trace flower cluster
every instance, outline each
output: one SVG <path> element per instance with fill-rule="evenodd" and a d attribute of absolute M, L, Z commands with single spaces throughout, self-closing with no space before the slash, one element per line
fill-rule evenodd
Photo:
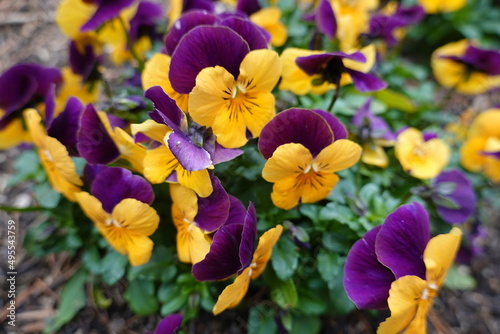
<path fill-rule="evenodd" d="M 57 205 L 72 218 L 57 228 L 75 231 L 73 246 L 83 256 L 81 272 L 93 274 L 110 286 L 122 278 L 130 283 L 124 296 L 136 314 L 145 315 L 159 311 L 164 318 L 154 333 L 172 333 L 197 315 L 200 309 L 217 314 L 240 305 L 249 293 L 250 320 L 262 311 L 270 332 L 291 333 L 294 326 L 319 332 L 319 316 L 358 308 L 389 309 L 392 315 L 378 327 L 378 333 L 426 332 L 426 317 L 458 252 L 481 253 L 478 236 L 484 234 L 478 200 L 489 198 L 490 185 L 500 182 L 500 109 L 492 105 L 470 114 L 465 112 L 457 125 L 440 120 L 446 111 L 446 94 L 482 94 L 500 88 L 500 51 L 484 48 L 470 39 L 447 41 L 424 56 L 432 67 L 423 69 L 398 55 L 413 26 L 421 24 L 425 16 L 460 10 L 466 1 L 421 1 L 412 7 L 391 1 L 383 5 L 376 0 L 341 0 L 297 1 L 297 6 L 271 2 L 267 7 L 257 0 L 220 1 L 171 1 L 169 7 L 145 0 L 62 0 L 55 20 L 68 39 L 68 66 L 61 69 L 31 64 L 17 64 L 0 75 L 0 148 L 34 149 L 43 173 L 25 173 L 39 183 L 48 182 L 59 199 L 47 210 L 57 215 Z M 427 87 L 445 96 L 439 104 Z M 112 262 L 118 267 L 110 274 L 104 266 Z M 448 231 L 452 223 L 451 232 L 431 237 L 431 231 Z M 268 298 L 274 303 L 270 310 L 262 300 Z M 115 70 L 120 79 L 108 78 Z"/>

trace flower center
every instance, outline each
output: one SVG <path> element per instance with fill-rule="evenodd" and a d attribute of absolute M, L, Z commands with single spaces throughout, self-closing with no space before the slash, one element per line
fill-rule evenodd
<path fill-rule="evenodd" d="M 54 161 L 49 151 L 48 150 L 44 150 L 42 151 L 45 156 L 46 157 L 48 161 L 52 162 Z"/>
<path fill-rule="evenodd" d="M 424 300 L 432 300 L 437 294 L 438 286 L 434 283 L 428 283 L 426 287 L 424 289 L 422 293 L 421 299 Z"/>
<path fill-rule="evenodd" d="M 105 223 L 107 227 L 112 225 L 118 228 L 121 228 L 122 227 L 116 220 L 111 217 L 107 219 Z"/>

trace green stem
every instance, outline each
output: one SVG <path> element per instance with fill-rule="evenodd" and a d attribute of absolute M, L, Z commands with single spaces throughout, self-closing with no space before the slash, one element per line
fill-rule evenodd
<path fill-rule="evenodd" d="M 339 75 L 339 80 L 333 84 L 337 85 L 336 86 L 335 92 L 329 105 L 327 109 L 330 113 L 332 110 L 334 105 L 340 94 L 340 77 Z"/>
<path fill-rule="evenodd" d="M 20 208 L 8 206 L 4 206 L 0 205 L 0 209 L 1 211 L 12 212 L 24 212 L 43 211 L 50 211 L 51 209 L 43 207 L 32 207 Z"/>
<path fill-rule="evenodd" d="M 129 34 L 129 32 L 122 17 L 119 16 L 118 19 L 124 31 L 126 37 L 127 45 L 133 58 L 137 61 L 138 65 L 138 69 L 141 74 L 143 70 L 145 65 L 144 62 L 138 55 L 133 47 L 133 44 Z"/>

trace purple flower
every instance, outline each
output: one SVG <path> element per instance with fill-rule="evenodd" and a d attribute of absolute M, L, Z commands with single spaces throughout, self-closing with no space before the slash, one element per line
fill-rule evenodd
<path fill-rule="evenodd" d="M 153 2 L 147 1 L 141 1 L 138 6 L 137 10 L 134 16 L 130 21 L 130 37 L 132 42 L 136 42 L 139 38 L 143 36 L 147 36 L 154 40 L 161 40 L 162 36 L 156 30 L 156 23 L 162 19 L 164 15 L 164 11 L 161 5 Z"/>
<path fill-rule="evenodd" d="M 151 204 L 154 199 L 154 193 L 150 183 L 140 176 L 132 174 L 129 170 L 119 167 L 109 167 L 101 165 L 92 166 L 88 165 L 85 168 L 84 175 L 89 184 L 91 190 L 91 194 L 99 200 L 102 204 L 103 208 L 106 212 L 111 213 L 114 207 L 125 198 L 132 198 L 147 204 Z"/>
<path fill-rule="evenodd" d="M 349 59 L 357 62 L 364 63 L 367 61 L 365 55 L 358 51 L 350 54 L 342 52 L 335 52 L 319 54 L 296 58 L 296 63 L 305 73 L 311 76 L 317 74 L 321 75 L 323 80 L 338 86 L 340 85 L 341 78 L 344 73 L 350 76 L 356 89 L 361 92 L 367 92 L 380 90 L 386 88 L 387 84 L 373 75 L 365 73 L 346 67 L 343 62 L 343 59 Z"/>
<path fill-rule="evenodd" d="M 275 116 L 263 129 L 260 136 L 258 144 L 260 153 L 267 159 L 271 157 L 276 149 L 283 144 L 292 143 L 296 143 L 304 145 L 311 153 L 313 157 L 319 154 L 319 152 L 336 140 L 347 138 L 347 131 L 342 123 L 333 115 L 325 111 L 317 109 L 308 110 L 304 109 L 293 108 L 282 112 Z"/>
<path fill-rule="evenodd" d="M 175 313 L 169 315 L 162 319 L 156 328 L 154 333 L 152 334 L 175 334 L 180 327 L 182 323 L 183 317 L 181 314 Z"/>
<path fill-rule="evenodd" d="M 367 232 L 363 239 L 357 241 L 348 253 L 345 266 L 344 287 L 350 299 L 355 303 L 358 308 L 388 308 L 387 300 L 392 282 L 401 277 L 408 275 L 413 275 L 425 279 L 426 268 L 423 259 L 423 254 L 426 246 L 430 239 L 430 225 L 428 213 L 420 204 L 416 202 L 401 206 L 388 216 L 383 224 Z"/>
<path fill-rule="evenodd" d="M 162 88 L 158 86 L 154 86 L 146 91 L 145 96 L 153 102 L 155 107 L 154 111 L 150 112 L 150 117 L 158 123 L 167 125 L 172 131 L 164 141 L 183 168 L 189 171 L 195 171 L 202 170 L 210 166 L 221 162 L 228 161 L 242 154 L 244 151 L 237 149 L 228 149 L 221 146 L 215 142 L 215 136 L 205 128 L 193 123 L 189 127 L 185 113 L 177 106 L 176 102 L 165 93 Z"/>
<path fill-rule="evenodd" d="M 99 78 L 100 74 L 97 68 L 103 60 L 103 55 L 96 55 L 94 47 L 90 43 L 86 44 L 82 41 L 71 40 L 69 48 L 69 61 L 72 72 L 81 76 L 83 81 L 84 82 L 91 81 Z"/>
<path fill-rule="evenodd" d="M 437 177 L 433 179 L 431 193 L 431 200 L 435 203 L 439 216 L 445 221 L 452 224 L 461 224 L 468 220 L 474 213 L 476 206 L 476 195 L 471 183 L 464 173 L 458 170 L 449 170 L 440 173 Z"/>
<path fill-rule="evenodd" d="M 397 44 L 398 40 L 394 35 L 396 29 L 405 27 L 409 25 L 416 24 L 422 20 L 425 15 L 425 12 L 421 6 L 417 5 L 410 7 L 404 7 L 399 4 L 394 14 L 390 15 L 378 14 L 372 16 L 369 25 L 369 31 L 366 35 L 371 38 L 381 38 L 390 46 Z"/>
<path fill-rule="evenodd" d="M 96 29 L 104 23 L 118 16 L 122 10 L 130 6 L 134 3 L 134 0 L 84 0 L 85 2 L 93 4 L 97 6 L 97 9 L 91 17 L 80 29 L 81 32 L 97 30 Z"/>
<path fill-rule="evenodd" d="M 356 113 L 351 120 L 351 124 L 357 127 L 360 139 L 363 142 L 375 139 L 382 139 L 390 141 L 396 141 L 396 136 L 382 117 L 375 116 L 370 110 L 373 98 L 369 98 L 361 108 Z"/>
<path fill-rule="evenodd" d="M 3 109 L 4 113 L 0 118 L 0 130 L 4 128 L 13 118 L 17 117 L 16 111 L 32 106 L 47 99 L 49 94 L 54 91 L 54 86 L 58 87 L 62 82 L 62 77 L 60 71 L 56 68 L 45 67 L 34 64 L 19 64 L 11 67 L 0 76 L 0 109 Z"/>
<path fill-rule="evenodd" d="M 484 73 L 490 75 L 500 75 L 500 52 L 495 50 L 489 50 L 478 48 L 470 44 L 469 44 L 466 49 L 464 54 L 460 56 L 449 56 L 441 55 L 440 58 L 453 60 L 464 65 L 472 71 L 476 71 Z"/>
<path fill-rule="evenodd" d="M 212 243 L 209 252 L 203 260 L 193 265 L 192 272 L 194 277 L 200 281 L 219 280 L 224 279 L 241 272 L 250 265 L 256 247 L 257 231 L 257 221 L 256 212 L 253 203 L 250 203 L 247 211 L 239 200 L 231 196 L 230 198 L 231 204 L 228 218 L 224 225 L 214 234 Z"/>

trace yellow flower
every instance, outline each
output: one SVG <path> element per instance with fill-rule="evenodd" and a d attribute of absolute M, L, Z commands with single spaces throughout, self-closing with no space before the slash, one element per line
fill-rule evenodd
<path fill-rule="evenodd" d="M 159 217 L 154 209 L 147 204 L 132 198 L 126 198 L 119 202 L 113 209 L 111 213 L 106 212 L 103 208 L 101 203 L 98 199 L 86 192 L 80 192 L 76 194 L 76 198 L 86 216 L 92 220 L 99 231 L 111 246 L 117 251 L 128 256 L 131 265 L 138 266 L 147 263 L 150 259 L 153 247 L 153 243 L 149 237 L 157 229 L 159 222 Z"/>
<path fill-rule="evenodd" d="M 174 224 L 177 230 L 176 240 L 178 257 L 181 262 L 194 264 L 204 259 L 205 255 L 209 252 L 211 243 L 209 239 L 201 229 L 195 224 L 194 220 L 198 211 L 198 202 L 197 197 L 194 191 L 177 184 L 170 184 L 170 192 L 172 199 L 172 215 Z"/>
<path fill-rule="evenodd" d="M 395 154 L 402 166 L 404 170 L 414 177 L 421 179 L 430 179 L 438 175 L 441 171 L 447 165 L 451 155 L 451 151 L 448 145 L 441 139 L 435 138 L 425 141 L 422 133 L 418 130 L 414 128 L 408 128 L 398 135 L 395 147 Z"/>
<path fill-rule="evenodd" d="M 141 78 L 144 91 L 154 86 L 160 86 L 166 94 L 176 101 L 179 108 L 186 112 L 188 109 L 188 94 L 183 94 L 177 93 L 172 87 L 168 76 L 169 74 L 171 56 L 159 53 L 155 53 L 152 58 L 147 61 Z"/>
<path fill-rule="evenodd" d="M 265 269 L 272 254 L 272 249 L 279 239 L 283 229 L 281 225 L 277 225 L 277 226 L 267 231 L 259 238 L 259 242 L 257 248 L 254 253 L 251 264 L 238 275 L 233 283 L 225 288 L 219 297 L 212 311 L 215 316 L 227 309 L 235 307 L 239 304 L 246 294 L 250 281 L 259 277 Z"/>
<path fill-rule="evenodd" d="M 243 60 L 240 66 L 240 74 L 236 80 L 227 70 L 219 66 L 206 68 L 199 73 L 196 79 L 196 84 L 189 96 L 188 110 L 194 121 L 204 126 L 211 127 L 218 143 L 227 148 L 237 148 L 246 144 L 248 130 L 253 138 L 259 136 L 262 129 L 272 118 L 275 114 L 275 100 L 271 91 L 276 84 L 281 74 L 281 65 L 278 55 L 273 51 L 261 49 L 249 52 Z"/>
<path fill-rule="evenodd" d="M 461 240 L 462 233 L 460 229 L 455 227 L 447 234 L 441 234 L 431 239 L 427 245 L 424 252 L 424 260 L 426 268 L 426 281 L 416 276 L 403 276 L 392 283 L 389 293 L 388 303 L 391 315 L 385 322 L 381 323 L 376 334 L 408 333 L 423 334 L 427 333 L 426 326 L 426 316 L 428 311 L 432 305 L 434 297 L 437 295 L 443 283 L 449 268 L 453 262 Z"/>
<path fill-rule="evenodd" d="M 271 36 L 271 44 L 277 47 L 282 46 L 286 42 L 287 36 L 287 30 L 285 25 L 279 21 L 281 16 L 281 10 L 277 7 L 268 7 L 262 9 L 255 13 L 250 16 L 250 20 L 267 31 Z"/>
<path fill-rule="evenodd" d="M 34 144 L 38 147 L 38 152 L 41 163 L 46 172 L 50 183 L 55 190 L 61 193 L 67 198 L 72 201 L 76 201 L 75 193 L 82 191 L 77 187 L 83 185 L 82 181 L 75 170 L 75 165 L 68 152 L 65 146 L 56 139 L 48 136 L 41 123 L 41 117 L 37 111 L 33 109 L 28 109 L 23 113 Z"/>
<path fill-rule="evenodd" d="M 456 11 L 460 9 L 466 5 L 467 0 L 450 0 L 446 1 L 436 0 L 419 0 L 418 3 L 423 7 L 426 12 L 430 14 L 434 14 L 442 12 L 451 12 Z"/>
<path fill-rule="evenodd" d="M 460 150 L 461 158 L 460 162 L 465 168 L 473 172 L 483 171 L 488 178 L 495 182 L 500 182 L 500 157 L 490 155 L 493 153 L 500 152 L 500 109 L 489 109 L 475 118 L 467 134 L 467 139 Z"/>
<path fill-rule="evenodd" d="M 0 130 L 0 150 L 6 150 L 14 147 L 24 142 L 30 142 L 31 138 L 29 132 L 24 128 L 23 123 L 21 119 L 13 119 L 4 129 Z M 4 111 L 0 109 L 0 118 L 4 113 Z"/>
<path fill-rule="evenodd" d="M 282 80 L 279 85 L 279 90 L 287 90 L 297 95 L 304 95 L 309 93 L 318 94 L 323 94 L 336 88 L 334 84 L 328 83 L 326 81 L 316 85 L 317 81 L 322 79 L 320 73 L 310 76 L 303 71 L 296 63 L 296 58 L 327 53 L 324 51 L 319 51 L 294 48 L 286 48 L 281 55 L 281 59 L 283 66 Z M 342 62 L 346 68 L 365 73 L 369 72 L 375 63 L 376 53 L 375 45 L 371 44 L 359 50 L 365 56 L 366 62 L 362 63 L 349 59 L 344 58 Z M 343 86 L 353 83 L 349 74 L 345 72 L 341 74 L 340 85 Z"/>
<path fill-rule="evenodd" d="M 262 176 L 266 181 L 274 183 L 271 197 L 274 204 L 278 207 L 288 210 L 296 206 L 299 202 L 306 203 L 313 203 L 326 198 L 339 179 L 335 172 L 351 167 L 360 159 L 362 149 L 358 144 L 346 139 L 339 139 L 326 147 L 314 158 L 311 153 L 304 145 L 295 143 L 290 143 L 279 146 L 266 163 L 262 172 Z"/>

